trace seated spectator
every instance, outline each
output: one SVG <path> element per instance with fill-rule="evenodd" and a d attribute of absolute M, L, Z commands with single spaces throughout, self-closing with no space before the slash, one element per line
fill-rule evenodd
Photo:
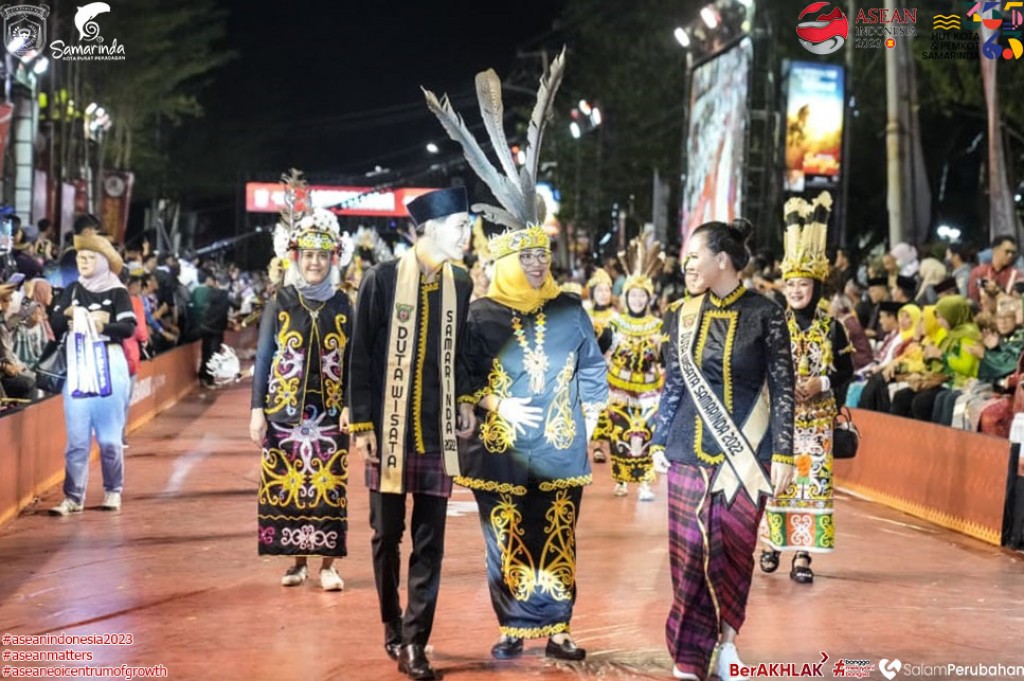
<path fill-rule="evenodd" d="M 48 324 L 46 308 L 37 302 L 29 300 L 23 304 L 20 312 L 15 319 L 13 330 L 13 342 L 15 354 L 25 367 L 33 367 L 42 354 L 48 342 L 47 334 Z"/>
<path fill-rule="evenodd" d="M 889 301 L 885 301 L 879 304 L 879 322 L 884 335 L 877 345 L 872 362 L 858 371 L 854 382 L 848 387 L 846 405 L 852 407 L 861 406 L 864 401 L 862 393 L 867 390 L 868 385 L 874 375 L 882 371 L 892 360 L 898 347 L 902 341 L 898 318 L 899 304 Z M 884 380 L 880 386 L 874 386 L 876 390 L 885 385 Z M 870 397 L 872 405 L 876 398 Z"/>
<path fill-rule="evenodd" d="M 946 266 L 956 283 L 957 289 L 960 295 L 969 297 L 969 283 L 972 266 L 972 253 L 965 244 L 957 242 L 948 244 L 946 255 Z"/>
<path fill-rule="evenodd" d="M 902 275 L 897 275 L 895 285 L 891 287 L 891 299 L 896 302 L 903 303 L 908 303 L 913 302 L 917 289 L 917 282 L 914 277 Z"/>
<path fill-rule="evenodd" d="M 870 341 L 867 337 L 853 309 L 851 301 L 843 294 L 838 294 L 833 297 L 831 311 L 832 316 L 843 324 L 854 350 L 853 357 L 853 363 L 854 371 L 859 371 L 871 364 L 873 357 Z"/>
<path fill-rule="evenodd" d="M 981 333 L 973 319 L 969 301 L 961 296 L 949 296 L 939 301 L 935 307 L 938 323 L 945 331 L 937 345 L 926 344 L 924 348 L 925 372 L 909 376 L 907 380 L 909 387 L 897 392 L 892 398 L 892 413 L 925 421 L 931 421 L 936 398 L 947 387 L 959 388 L 969 379 L 977 376 L 979 359 L 970 348 L 981 343 Z"/>
<path fill-rule="evenodd" d="M 43 267 L 41 259 L 37 256 L 35 243 L 38 233 L 33 225 L 30 230 L 23 226 L 20 219 L 15 215 L 11 216 L 13 241 L 13 254 L 17 271 L 25 275 L 26 279 L 33 279 L 43 275 Z"/>
<path fill-rule="evenodd" d="M 922 312 L 918 306 L 910 304 L 900 306 L 900 303 L 889 302 L 884 304 L 890 311 L 897 307 L 898 338 L 896 342 L 890 345 L 885 356 L 877 363 L 870 365 L 866 374 L 868 378 L 861 392 L 859 401 L 855 406 L 870 410 L 888 413 L 891 408 L 891 396 L 899 389 L 905 386 L 897 380 L 897 374 L 902 373 L 907 363 L 923 353 L 920 346 L 923 333 L 921 320 Z"/>
<path fill-rule="evenodd" d="M 867 324 L 864 328 L 866 335 L 870 338 L 875 339 L 879 337 L 881 331 L 879 321 L 879 304 L 890 299 L 890 293 L 888 279 L 885 275 L 868 278 L 868 301 L 870 305 L 870 316 Z M 893 316 L 895 320 L 895 312 Z"/>
<path fill-rule="evenodd" d="M 1015 283 L 1024 280 L 1024 275 L 1013 266 L 1018 254 L 1017 240 L 1008 234 L 993 238 L 991 263 L 981 264 L 971 270 L 968 283 L 969 293 L 968 297 L 982 308 L 994 312 L 995 300 L 1000 292 L 1008 294 L 1012 292 Z"/>
<path fill-rule="evenodd" d="M 913 302 L 921 306 L 934 304 L 937 300 L 937 292 L 934 288 L 946 278 L 947 274 L 945 264 L 934 258 L 926 258 L 920 262 L 920 283 Z"/>
<path fill-rule="evenodd" d="M 959 291 L 957 280 L 950 275 L 934 286 L 934 291 L 936 296 L 936 300 L 952 295 L 963 295 Z"/>
<path fill-rule="evenodd" d="M 6 320 L 6 316 L 11 304 L 15 287 L 8 284 L 0 284 L 0 348 L 0 384 L 3 388 L 4 393 L 8 399 L 31 399 L 35 393 L 35 376 L 23 362 L 17 356 L 14 346 L 14 335 L 11 328 Z"/>
<path fill-rule="evenodd" d="M 898 275 L 913 278 L 918 274 L 919 269 L 918 254 L 915 248 L 909 244 L 902 242 L 892 248 L 889 254 L 894 260 Z"/>

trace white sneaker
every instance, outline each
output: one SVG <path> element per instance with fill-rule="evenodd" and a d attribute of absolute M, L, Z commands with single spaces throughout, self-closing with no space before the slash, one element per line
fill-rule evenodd
<path fill-rule="evenodd" d="M 718 648 L 718 657 L 716 667 L 716 672 L 722 681 L 748 681 L 749 677 L 745 676 L 728 674 L 731 663 L 741 667 L 745 666 L 739 659 L 737 650 L 735 644 L 731 643 L 723 643 Z"/>
<path fill-rule="evenodd" d="M 641 483 L 638 495 L 638 501 L 652 501 L 656 498 L 654 494 L 650 487 L 649 483 Z"/>
<path fill-rule="evenodd" d="M 122 501 L 121 500 L 121 494 L 116 492 L 107 492 L 104 497 L 104 501 L 100 506 L 101 509 L 111 511 L 120 510 Z"/>
<path fill-rule="evenodd" d="M 325 591 L 342 591 L 344 587 L 344 581 L 334 567 L 332 567 L 320 570 L 320 580 L 321 588 Z"/>
<path fill-rule="evenodd" d="M 298 566 L 294 565 L 288 569 L 280 581 L 283 586 L 297 586 L 303 584 L 308 577 L 308 569 L 306 565 Z"/>
<path fill-rule="evenodd" d="M 613 493 L 614 496 L 619 497 L 627 496 L 628 492 L 628 488 L 627 483 L 621 482 L 616 484 Z"/>
<path fill-rule="evenodd" d="M 83 508 L 82 504 L 77 503 L 70 499 L 64 498 L 61 503 L 56 506 L 49 509 L 48 514 L 55 516 L 66 516 L 72 513 L 78 513 L 82 512 Z"/>
<path fill-rule="evenodd" d="M 673 666 L 672 672 L 673 678 L 678 679 L 692 681 L 700 681 L 699 677 L 695 674 L 681 671 L 677 666 Z"/>

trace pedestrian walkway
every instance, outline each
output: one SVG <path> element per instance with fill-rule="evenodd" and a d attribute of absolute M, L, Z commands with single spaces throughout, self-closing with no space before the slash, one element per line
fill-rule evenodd
<path fill-rule="evenodd" d="M 299 588 L 278 585 L 288 560 L 257 557 L 256 506 L 259 454 L 248 439 L 249 383 L 216 392 L 192 395 L 133 434 L 127 455 L 124 509 L 117 514 L 97 510 L 103 492 L 97 463 L 93 466 L 85 512 L 65 518 L 49 518 L 44 510 L 59 500 L 59 489 L 0 531 L 0 633 L 132 634 L 132 645 L 23 648 L 0 645 L 1 650 L 92 651 L 92 665 L 165 666 L 170 680 L 351 681 L 404 678 L 384 653 L 371 565 L 367 499 L 360 461 L 352 459 L 349 486 L 349 556 L 339 564 L 346 585 L 343 593 L 322 593 L 317 583 L 318 561 L 311 563 L 311 579 Z M 788 579 L 788 555 L 776 575 L 755 574 L 747 621 L 737 643 L 744 662 L 818 662 L 826 651 L 828 679 L 836 659 L 900 659 L 903 665 L 954 663 L 1024 664 L 1024 561 L 1019 554 L 998 549 L 870 503 L 837 495 L 837 552 L 814 559 L 815 584 L 803 587 Z M 531 642 L 520 661 L 497 663 L 488 654 L 498 632 L 485 581 L 484 548 L 472 494 L 457 487 L 451 503 L 441 594 L 432 641 L 434 664 L 452 680 L 671 678 L 663 626 L 671 598 L 664 480 L 657 485 L 655 502 L 613 497 L 608 465 L 596 464 L 594 485 L 584 492 L 579 528 L 578 599 L 572 634 L 590 652 L 584 664 L 554 663 L 543 658 L 543 641 Z M 22 666 L 57 666 L 67 662 L 34 662 Z"/>

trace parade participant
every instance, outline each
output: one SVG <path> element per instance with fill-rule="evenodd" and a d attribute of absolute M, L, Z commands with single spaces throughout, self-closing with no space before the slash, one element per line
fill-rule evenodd
<path fill-rule="evenodd" d="M 785 206 L 787 225 L 782 273 L 786 283 L 787 310 L 785 314 L 790 337 L 796 379 L 793 450 L 796 473 L 792 484 L 769 501 L 766 508 L 763 539 L 770 548 L 761 553 L 760 564 L 763 571 L 774 572 L 779 566 L 779 551 L 795 549 L 790 578 L 799 583 L 813 583 L 810 553 L 828 553 L 834 549 L 832 450 L 833 427 L 839 404 L 844 402 L 846 384 L 853 375 L 852 348 L 842 323 L 829 315 L 828 302 L 822 299 L 823 287 L 829 273 L 829 264 L 825 252 L 828 217 L 832 202 L 830 193 L 823 192 L 810 204 L 799 198 L 790 199 Z"/>
<path fill-rule="evenodd" d="M 501 636 L 491 651 L 494 658 L 509 659 L 522 655 L 525 638 L 548 638 L 545 655 L 560 660 L 582 660 L 586 654 L 569 636 L 576 591 L 576 527 L 583 487 L 591 482 L 586 443 L 607 396 L 606 369 L 589 318 L 576 295 L 561 292 L 550 274 L 550 241 L 543 228 L 543 203 L 537 200 L 534 183 L 539 161 L 539 145 L 550 106 L 562 77 L 564 53 L 555 60 L 542 84 L 530 126 L 530 144 L 521 170 L 505 154 L 509 148 L 495 139 L 502 131 L 500 80 L 491 69 L 476 76 L 482 114 L 507 174 L 503 176 L 489 163 L 473 163 L 478 144 L 449 105 L 427 92 L 428 104 L 454 139 L 460 141 L 477 174 L 486 182 L 504 207 L 474 205 L 486 217 L 512 228 L 491 240 L 489 248 L 496 263 L 487 296 L 472 303 L 468 324 L 466 360 L 482 425 L 460 454 L 462 474 L 455 482 L 474 490 L 486 545 L 487 578 Z"/>
<path fill-rule="evenodd" d="M 258 504 L 258 554 L 292 556 L 294 561 L 280 581 L 285 586 L 299 586 L 308 579 L 308 556 L 321 556 L 320 585 L 324 591 L 342 591 L 344 582 L 334 565 L 335 559 L 347 556 L 348 435 L 340 423 L 345 399 L 345 368 L 349 363 L 351 313 L 348 298 L 338 290 L 340 271 L 352 257 L 353 245 L 347 234 L 341 233 L 336 216 L 326 209 L 308 210 L 308 189 L 297 173 L 284 177 L 289 201 L 275 232 L 275 244 L 285 244 L 278 255 L 285 264 L 283 284 L 266 304 L 261 319 L 253 377 L 250 438 L 262 450 Z"/>
<path fill-rule="evenodd" d="M 73 323 L 76 308 L 86 310 L 106 346 L 109 370 L 110 390 L 108 395 L 74 396 L 71 379 L 65 382 L 63 394 L 67 439 L 63 502 L 48 510 L 51 515 L 65 516 L 82 510 L 87 486 L 90 448 L 93 432 L 99 446 L 105 495 L 101 508 L 105 510 L 121 509 L 124 480 L 123 435 L 131 383 L 128 366 L 121 343 L 133 335 L 137 321 L 127 289 L 118 277 L 123 267 L 122 260 L 106 237 L 93 233 L 75 235 L 73 242 L 79 275 L 77 280 L 64 289 L 51 314 L 50 321 L 55 337 L 63 338 Z"/>
<path fill-rule="evenodd" d="M 696 228 L 686 245 L 687 289 L 694 295 L 671 314 L 668 327 L 666 382 L 655 424 L 652 445 L 656 466 L 667 468 L 669 495 L 669 541 L 674 600 L 666 625 L 666 640 L 674 662 L 673 676 L 683 679 L 705 679 L 710 673 L 731 681 L 730 664 L 740 664 L 734 640 L 743 623 L 754 564 L 753 555 L 765 495 L 786 490 L 793 475 L 792 452 L 794 384 L 789 338 L 783 309 L 741 285 L 740 273 L 751 258 L 745 243 L 750 231 L 715 221 Z"/>
<path fill-rule="evenodd" d="M 631 257 L 623 259 L 623 266 L 630 274 L 623 285 L 624 313 L 609 323 L 613 334 L 608 373 L 609 403 L 599 420 L 594 439 L 605 439 L 611 443 L 612 478 L 616 481 L 614 496 L 627 496 L 629 483 L 639 483 L 638 500 L 651 501 L 655 497 L 650 485 L 655 478 L 649 445 L 663 381 L 661 369 L 662 321 L 649 312 L 654 293 L 651 274 L 661 270 L 660 245 L 656 243 L 650 249 L 638 238 L 632 245 Z"/>
<path fill-rule="evenodd" d="M 358 293 L 352 347 L 359 361 L 351 363 L 349 402 L 353 449 L 365 459 L 365 479 L 370 491 L 370 516 L 374 572 L 388 657 L 399 661 L 398 669 L 413 679 L 433 679 L 436 674 L 425 654 L 436 610 L 444 546 L 447 504 L 452 485 L 450 475 L 458 470 L 456 435 L 473 427 L 472 407 L 468 402 L 455 406 L 459 396 L 469 396 L 465 372 L 455 366 L 462 349 L 472 283 L 466 272 L 448 262 L 460 259 L 469 234 L 467 195 L 463 187 L 427 192 L 406 206 L 418 229 L 417 242 L 398 259 L 375 265 L 364 272 Z M 399 597 L 400 565 L 399 551 L 405 524 L 407 494 L 412 496 L 412 551 L 409 564 L 407 605 L 403 612 Z"/>
<path fill-rule="evenodd" d="M 590 315 L 600 350 L 604 355 L 610 349 L 613 338 L 611 323 L 620 316 L 613 303 L 612 289 L 613 283 L 611 277 L 605 269 L 597 268 L 587 283 L 589 298 L 585 303 L 585 307 Z M 603 463 L 607 461 L 610 453 L 611 445 L 609 437 L 612 427 L 608 412 L 602 412 L 589 447 L 594 463 Z"/>

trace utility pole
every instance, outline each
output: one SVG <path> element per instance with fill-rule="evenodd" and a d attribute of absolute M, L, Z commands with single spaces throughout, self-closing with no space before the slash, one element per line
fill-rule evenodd
<path fill-rule="evenodd" d="M 904 182 L 903 164 L 904 154 L 909 148 L 906 139 L 907 131 L 904 126 L 901 114 L 901 103 L 905 98 L 905 82 L 901 75 L 896 50 L 886 49 L 885 60 L 887 107 L 886 142 L 887 156 L 887 203 L 889 223 L 889 249 L 903 240 L 905 220 L 909 217 L 905 212 L 907 188 Z M 893 12 L 897 5 L 896 0 L 884 0 L 887 13 Z"/>

